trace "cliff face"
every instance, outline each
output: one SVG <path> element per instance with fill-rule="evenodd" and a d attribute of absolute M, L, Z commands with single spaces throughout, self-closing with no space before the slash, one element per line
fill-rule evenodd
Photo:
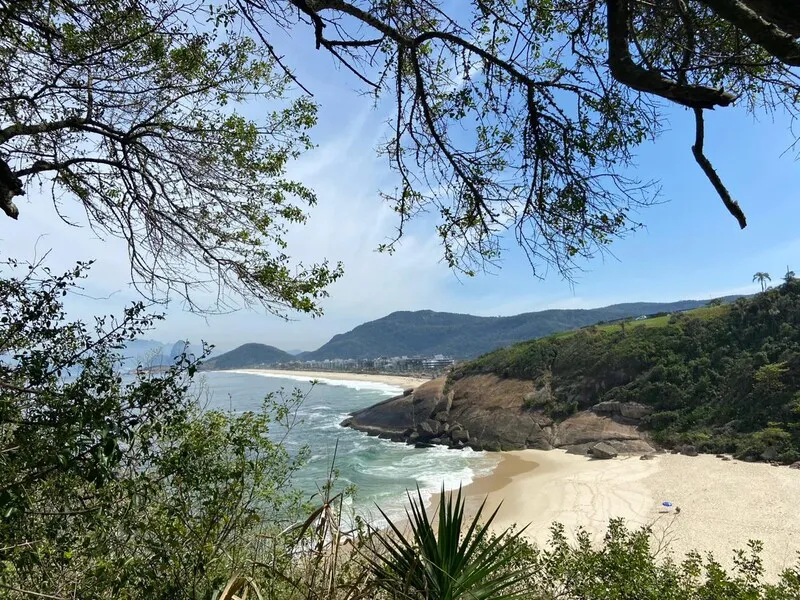
<path fill-rule="evenodd" d="M 341 424 L 373 435 L 422 446 L 441 444 L 455 448 L 470 447 L 480 450 L 512 450 L 528 448 L 547 449 L 562 448 L 581 454 L 598 442 L 606 442 L 619 453 L 644 453 L 653 451 L 645 434 L 637 429 L 638 420 L 648 409 L 632 403 L 605 403 L 575 414 L 560 422 L 555 422 L 542 411 L 530 407 L 538 399 L 549 394 L 547 383 L 505 378 L 484 374 L 469 376 L 458 380 L 446 391 L 444 378 L 431 381 L 410 392 L 354 413 Z"/>

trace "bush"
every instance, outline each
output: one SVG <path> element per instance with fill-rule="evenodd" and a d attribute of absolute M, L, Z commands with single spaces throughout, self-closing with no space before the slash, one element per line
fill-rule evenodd
<path fill-rule="evenodd" d="M 299 394 L 287 399 L 289 406 L 270 397 L 259 411 L 236 414 L 202 410 L 189 387 L 198 363 L 185 355 L 163 372 L 151 373 L 141 369 L 124 379 L 118 372 L 119 352 L 153 322 L 139 302 L 128 308 L 119 320 L 97 319 L 94 327 L 66 320 L 62 299 L 84 275 L 86 264 L 57 277 L 39 268 L 24 269 L 22 277 L 14 278 L 16 264 L 9 264 L 12 275 L 0 281 L 0 583 L 4 598 L 204 598 L 228 579 L 232 573 L 264 552 L 264 534 L 287 525 L 299 513 L 299 497 L 291 492 L 290 476 L 304 459 L 305 451 L 293 457 L 270 438 L 271 428 L 286 426 L 292 404 L 302 400 Z"/>

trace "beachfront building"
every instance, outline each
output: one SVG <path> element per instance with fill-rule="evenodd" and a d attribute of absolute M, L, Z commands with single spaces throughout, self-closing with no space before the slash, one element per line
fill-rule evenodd
<path fill-rule="evenodd" d="M 423 368 L 435 371 L 440 371 L 446 369 L 454 364 L 454 359 L 440 354 L 434 356 L 423 360 Z"/>
<path fill-rule="evenodd" d="M 290 369 L 347 372 L 379 372 L 413 374 L 437 374 L 443 372 L 454 364 L 454 359 L 440 354 L 432 356 L 413 356 L 385 357 L 354 359 L 334 359 L 295 361 L 273 365 L 278 368 Z"/>

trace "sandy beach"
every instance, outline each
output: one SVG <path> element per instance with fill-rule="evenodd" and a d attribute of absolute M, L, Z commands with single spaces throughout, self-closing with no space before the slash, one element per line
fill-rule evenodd
<path fill-rule="evenodd" d="M 661 453 L 652 460 L 644 461 L 635 456 L 602 461 L 555 451 L 525 450 L 505 453 L 494 474 L 477 480 L 465 488 L 473 507 L 488 494 L 488 508 L 492 510 L 503 500 L 495 524 L 497 529 L 530 523 L 525 535 L 540 544 L 547 542 L 551 523 L 564 523 L 569 536 L 581 525 L 600 542 L 612 517 L 623 517 L 632 526 L 652 526 L 655 545 L 667 546 L 675 558 L 680 558 L 689 551 L 712 552 L 717 560 L 729 569 L 733 566 L 733 549 L 746 549 L 748 539 L 758 539 L 764 543 L 762 558 L 767 575 L 774 577 L 783 569 L 796 564 L 800 547 L 800 471 L 766 464 L 725 461 L 710 455 L 691 457 Z M 679 515 L 661 505 L 666 500 L 681 508 Z"/>
<path fill-rule="evenodd" d="M 357 381 L 380 383 L 407 388 L 414 388 L 430 380 L 429 379 L 396 375 L 372 374 L 345 372 L 311 371 L 300 370 L 296 371 L 272 369 L 233 369 L 229 372 L 249 374 L 257 374 L 268 375 L 277 377 L 284 376 L 292 378 L 306 378 L 310 380 Z"/>

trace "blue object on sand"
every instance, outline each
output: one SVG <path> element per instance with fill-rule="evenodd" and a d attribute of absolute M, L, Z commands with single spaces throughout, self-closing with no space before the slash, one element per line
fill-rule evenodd
<path fill-rule="evenodd" d="M 663 506 L 667 507 L 671 507 L 674 505 L 671 502 L 667 501 L 666 501 L 662 503 Z"/>

